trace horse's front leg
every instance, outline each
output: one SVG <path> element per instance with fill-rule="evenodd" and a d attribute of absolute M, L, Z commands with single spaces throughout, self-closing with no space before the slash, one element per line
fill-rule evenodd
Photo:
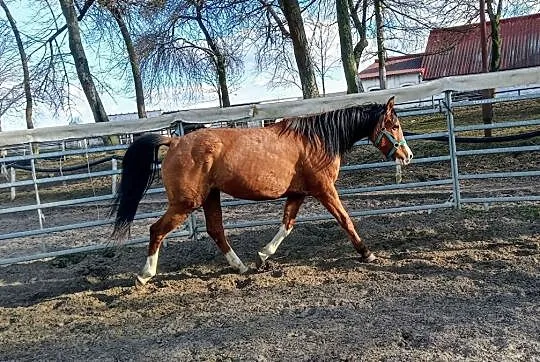
<path fill-rule="evenodd" d="M 368 248 L 357 233 L 350 217 L 344 208 L 341 202 L 334 186 L 332 185 L 331 189 L 326 193 L 315 196 L 335 218 L 341 226 L 347 233 L 356 250 L 362 257 L 364 261 L 369 262 L 376 260 L 375 256 Z"/>

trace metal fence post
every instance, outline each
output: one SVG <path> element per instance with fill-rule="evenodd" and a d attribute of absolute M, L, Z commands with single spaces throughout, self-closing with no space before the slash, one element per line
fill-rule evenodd
<path fill-rule="evenodd" d="M 8 178 L 8 174 L 6 166 L 4 162 L 0 162 L 0 174 L 4 175 L 7 179 Z M 1 149 L 0 152 L 0 156 L 1 158 L 5 158 L 7 155 L 7 150 L 3 149 Z"/>
<path fill-rule="evenodd" d="M 14 167 L 10 167 L 10 183 L 14 184 L 16 181 L 16 170 Z M 15 199 L 16 195 L 16 189 L 14 186 L 10 188 L 10 200 L 12 201 Z"/>
<path fill-rule="evenodd" d="M 38 207 L 37 210 L 40 229 L 43 229 L 43 224 L 44 216 L 42 211 L 40 207 L 39 206 L 41 204 L 40 199 L 37 181 L 37 177 L 35 165 L 35 159 L 33 158 L 31 159 L 30 159 L 32 174 L 32 179 L 33 181 L 35 194 L 36 204 Z M 34 155 L 33 147 L 33 143 L 29 143 L 29 150 L 31 155 Z"/>
<path fill-rule="evenodd" d="M 198 233 L 197 221 L 195 216 L 193 212 L 189 215 L 188 224 L 189 222 L 189 227 L 192 240 L 196 241 L 198 237 L 197 233 Z"/>
<path fill-rule="evenodd" d="M 445 99 L 446 115 L 449 134 L 449 148 L 451 168 L 452 177 L 453 185 L 453 198 L 454 206 L 459 209 L 461 208 L 460 196 L 459 173 L 458 168 L 457 151 L 455 138 L 454 121 L 452 106 L 451 91 L 445 91 Z"/>
<path fill-rule="evenodd" d="M 113 195 L 116 194 L 117 188 L 117 182 L 118 176 L 115 172 L 112 176 L 112 193 Z M 117 160 L 116 158 L 112 158 L 111 160 L 111 164 L 112 170 L 113 172 L 117 171 Z"/>
<path fill-rule="evenodd" d="M 182 121 L 177 121 L 176 124 L 175 132 L 177 136 L 183 136 L 185 133 Z"/>

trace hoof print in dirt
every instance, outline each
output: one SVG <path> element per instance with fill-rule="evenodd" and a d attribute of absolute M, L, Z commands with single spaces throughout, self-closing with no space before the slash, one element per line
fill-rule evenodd
<path fill-rule="evenodd" d="M 285 272 L 281 269 L 276 269 L 271 272 L 271 276 L 275 278 L 279 278 L 283 277 L 284 273 Z"/>
<path fill-rule="evenodd" d="M 370 256 L 365 257 L 361 257 L 360 260 L 364 263 L 375 263 L 379 261 L 379 259 L 373 254 L 368 255 Z"/>
<path fill-rule="evenodd" d="M 153 280 L 152 284 L 154 287 L 159 289 L 168 287 L 168 285 L 166 281 L 160 279 L 156 279 L 154 280 Z"/>
<path fill-rule="evenodd" d="M 259 259 L 257 259 L 256 266 L 256 270 L 259 272 L 264 272 L 269 271 L 274 269 L 274 263 L 271 262 L 267 260 L 265 261 L 264 262 Z"/>
<path fill-rule="evenodd" d="M 243 289 L 247 287 L 253 283 L 253 279 L 249 278 L 247 278 L 243 280 L 236 280 L 235 283 L 237 289 Z"/>

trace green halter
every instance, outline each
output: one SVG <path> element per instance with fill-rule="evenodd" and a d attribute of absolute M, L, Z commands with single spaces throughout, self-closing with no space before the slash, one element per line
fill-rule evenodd
<path fill-rule="evenodd" d="M 381 143 L 383 136 L 387 138 L 389 142 L 393 144 L 393 148 L 390 149 L 386 155 L 385 155 L 387 160 L 392 160 L 392 157 L 397 150 L 402 146 L 407 145 L 407 141 L 403 138 L 400 142 L 389 132 L 385 129 L 383 128 L 379 133 L 374 142 L 375 146 L 380 149 L 379 147 Z"/>

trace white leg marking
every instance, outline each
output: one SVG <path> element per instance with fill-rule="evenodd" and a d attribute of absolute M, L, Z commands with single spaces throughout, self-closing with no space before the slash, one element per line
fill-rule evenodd
<path fill-rule="evenodd" d="M 366 262 L 370 263 L 371 262 L 372 262 L 378 258 L 372 253 L 367 257 Z"/>
<path fill-rule="evenodd" d="M 148 256 L 144 267 L 139 275 L 137 275 L 137 278 L 142 285 L 146 284 L 152 277 L 156 275 L 157 269 L 157 265 L 158 259 L 159 249 L 152 255 Z"/>
<path fill-rule="evenodd" d="M 280 229 L 274 237 L 258 254 L 262 262 L 266 261 L 270 256 L 274 254 L 281 243 L 285 238 L 285 237 L 289 235 L 292 230 L 292 226 L 288 231 L 285 226 L 286 225 L 281 225 Z"/>
<path fill-rule="evenodd" d="M 231 247 L 230 251 L 225 254 L 225 256 L 231 267 L 232 267 L 238 270 L 242 274 L 248 271 L 248 269 L 239 258 L 236 254 L 232 248 Z"/>

